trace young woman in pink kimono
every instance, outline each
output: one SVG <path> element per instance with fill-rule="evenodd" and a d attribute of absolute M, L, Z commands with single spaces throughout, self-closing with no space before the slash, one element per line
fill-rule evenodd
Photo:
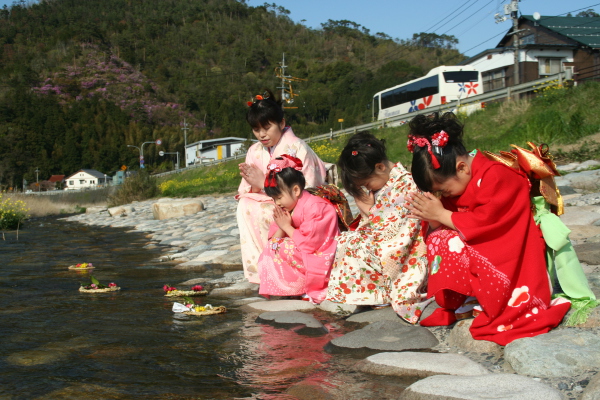
<path fill-rule="evenodd" d="M 329 284 L 327 300 L 349 304 L 378 306 L 391 305 L 396 313 L 407 322 L 414 324 L 418 321 L 425 306 L 431 301 L 426 298 L 427 257 L 421 222 L 414 218 L 408 218 L 409 212 L 405 207 L 405 196 L 417 189 L 412 177 L 400 163 L 393 163 L 387 159 L 384 143 L 368 133 L 358 133 L 351 137 L 341 154 L 338 163 L 344 188 L 354 197 L 361 214 L 360 225 L 353 231 L 344 232 L 337 238 L 338 246 Z"/>
<path fill-rule="evenodd" d="M 260 284 L 259 295 L 296 296 L 304 295 L 310 301 L 317 304 L 323 301 L 326 294 L 329 276 L 336 249 L 335 237 L 339 234 L 337 213 L 333 205 L 327 201 L 304 190 L 305 179 L 301 171 L 303 163 L 295 157 L 284 155 L 272 160 L 268 166 L 269 173 L 264 185 L 265 193 L 273 199 L 276 206 L 273 213 L 274 220 L 269 231 L 269 241 L 258 261 Z"/>
<path fill-rule="evenodd" d="M 286 154 L 294 156 L 301 160 L 307 187 L 315 187 L 325 183 L 326 170 L 324 164 L 309 146 L 301 139 L 295 136 L 291 128 L 286 125 L 281 104 L 275 100 L 273 94 L 267 90 L 264 95 L 257 95 L 253 102 L 249 102 L 250 107 L 246 117 L 258 142 L 252 145 L 248 150 L 245 161 L 239 165 L 240 173 L 242 180 L 238 189 L 238 195 L 237 220 L 240 233 L 242 260 L 245 276 L 251 283 L 260 283 L 257 266 L 258 259 L 267 242 L 267 236 L 270 226 L 273 221 L 273 211 L 275 207 L 272 199 L 264 193 L 264 183 L 268 164 L 271 159 Z"/>

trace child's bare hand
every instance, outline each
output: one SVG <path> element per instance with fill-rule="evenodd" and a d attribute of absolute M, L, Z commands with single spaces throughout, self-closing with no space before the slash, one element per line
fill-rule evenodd
<path fill-rule="evenodd" d="M 375 202 L 374 196 L 373 192 L 370 191 L 364 194 L 366 195 L 363 198 L 357 197 L 354 199 L 356 204 L 360 211 L 364 216 L 368 216 L 371 208 L 372 208 Z"/>
<path fill-rule="evenodd" d="M 264 186 L 265 175 L 258 167 L 252 164 L 242 163 L 239 165 L 240 175 L 254 188 L 258 189 L 262 189 Z"/>
<path fill-rule="evenodd" d="M 446 211 L 440 200 L 432 194 L 428 192 L 424 193 L 412 192 L 406 196 L 406 208 L 412 213 L 407 217 L 412 218 L 416 218 L 427 221 L 441 221 L 443 212 Z"/>
<path fill-rule="evenodd" d="M 286 229 L 292 227 L 292 218 L 290 214 L 285 210 L 277 206 L 276 206 L 273 213 L 273 216 L 276 223 L 283 231 L 286 231 Z"/>

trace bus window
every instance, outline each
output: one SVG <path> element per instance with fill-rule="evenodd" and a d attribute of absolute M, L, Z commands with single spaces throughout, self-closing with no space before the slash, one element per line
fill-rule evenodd
<path fill-rule="evenodd" d="M 478 82 L 479 78 L 479 71 L 449 71 L 447 72 L 442 72 L 446 83 L 451 83 Z"/>

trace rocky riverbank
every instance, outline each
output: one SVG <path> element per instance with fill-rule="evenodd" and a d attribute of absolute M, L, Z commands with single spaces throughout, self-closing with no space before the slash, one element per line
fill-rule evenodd
<path fill-rule="evenodd" d="M 333 318 L 345 318 L 345 326 L 353 326 L 355 330 L 331 341 L 325 348 L 330 352 L 346 352 L 359 359 L 351 369 L 378 375 L 390 375 L 417 380 L 399 395 L 405 399 L 482 399 L 491 397 L 509 399 L 600 399 L 600 308 L 595 309 L 585 325 L 574 327 L 562 326 L 547 334 L 515 341 L 504 347 L 485 341 L 473 341 L 468 330 L 472 320 L 463 320 L 450 327 L 426 328 L 404 324 L 390 308 L 366 311 L 353 306 L 341 306 L 326 302 L 317 307 L 305 302 L 294 300 L 265 301 L 256 297 L 257 286 L 244 280 L 241 268 L 239 237 L 235 216 L 236 201 L 231 196 L 208 196 L 197 199 L 165 199 L 145 201 L 110 209 L 89 209 L 88 213 L 65 218 L 70 221 L 99 226 L 130 227 L 132 231 L 148 232 L 149 240 L 147 247 L 166 246 L 161 261 L 172 263 L 174 268 L 194 269 L 199 277 L 181 284 L 186 285 L 201 283 L 211 290 L 210 296 L 237 298 L 236 304 L 248 313 L 256 313 L 260 321 L 277 326 L 294 328 L 299 334 L 318 335 L 329 331 L 320 321 L 311 315 L 320 309 L 331 314 Z M 572 231 L 571 238 L 594 293 L 600 298 L 600 170 L 572 172 L 557 180 L 565 199 L 566 211 L 561 218 Z M 289 388 L 288 393 L 297 398 L 348 398 L 349 387 L 301 382 Z M 561 171 L 576 171 L 597 161 L 583 164 L 576 163 L 561 167 Z M 209 279 L 202 276 L 208 269 L 223 272 L 223 278 Z M 425 309 L 425 316 L 432 312 L 435 306 Z"/>

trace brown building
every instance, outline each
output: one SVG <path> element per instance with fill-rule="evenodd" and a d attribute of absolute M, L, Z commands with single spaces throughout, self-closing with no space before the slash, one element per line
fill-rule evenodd
<path fill-rule="evenodd" d="M 600 17 L 564 17 L 542 16 L 538 19 L 528 15 L 519 17 L 517 33 L 513 34 L 514 28 L 511 28 L 494 49 L 484 51 L 460 64 L 473 65 L 481 72 L 485 92 L 514 85 L 515 50 L 518 56 L 519 72 L 518 83 L 524 83 L 571 69 L 573 70 L 575 80 L 579 81 L 597 78 L 600 72 Z M 516 36 L 520 40 L 515 43 Z"/>

